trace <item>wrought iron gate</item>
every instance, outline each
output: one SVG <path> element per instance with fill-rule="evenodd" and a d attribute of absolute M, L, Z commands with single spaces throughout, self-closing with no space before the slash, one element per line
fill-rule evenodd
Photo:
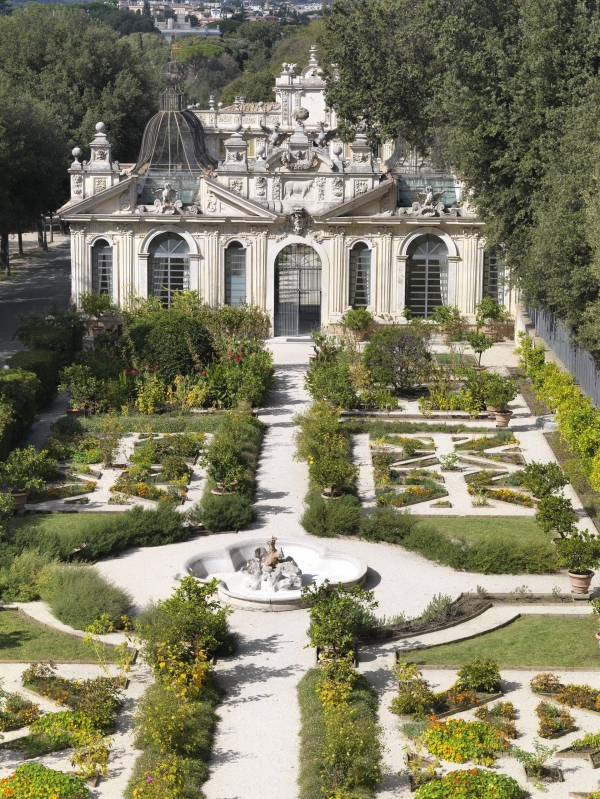
<path fill-rule="evenodd" d="M 292 244 L 284 248 L 277 256 L 275 272 L 275 335 L 295 335 L 309 333 L 321 324 L 321 259 L 311 247 L 301 244 Z"/>

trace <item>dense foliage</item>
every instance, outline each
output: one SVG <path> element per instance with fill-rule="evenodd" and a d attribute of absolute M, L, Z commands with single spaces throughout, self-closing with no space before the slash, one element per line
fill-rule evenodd
<path fill-rule="evenodd" d="M 512 777 L 502 774 L 480 769 L 467 769 L 449 772 L 440 781 L 434 780 L 418 788 L 415 795 L 416 799 L 523 799 L 527 794 Z"/>
<path fill-rule="evenodd" d="M 400 138 L 405 146 L 431 153 L 438 165 L 452 168 L 465 182 L 471 201 L 484 221 L 488 247 L 502 247 L 506 263 L 529 303 L 551 309 L 571 327 L 580 341 L 597 356 L 600 351 L 597 306 L 600 286 L 596 269 L 599 241 L 597 218 L 599 71 L 597 55 L 600 8 L 596 2 L 582 3 L 571 0 L 517 0 L 485 2 L 456 0 L 440 3 L 425 0 L 336 0 L 325 14 L 323 44 L 327 51 L 328 101 L 343 120 L 343 131 L 349 134 L 363 120 L 373 141 Z"/>

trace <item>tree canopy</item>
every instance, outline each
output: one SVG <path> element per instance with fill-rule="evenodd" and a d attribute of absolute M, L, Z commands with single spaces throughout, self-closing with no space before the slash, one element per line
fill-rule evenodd
<path fill-rule="evenodd" d="M 599 0 L 335 0 L 325 14 L 322 44 L 328 69 L 328 102 L 344 120 L 342 127 L 349 134 L 358 122 L 365 121 L 373 141 L 400 137 L 406 145 L 431 154 L 435 161 L 463 178 L 484 223 L 488 247 L 502 248 L 512 279 L 521 287 L 526 302 L 552 310 L 568 324 L 574 335 L 600 359 L 600 324 L 596 322 L 600 287 L 597 191 L 599 146 L 598 111 L 600 8 Z"/>

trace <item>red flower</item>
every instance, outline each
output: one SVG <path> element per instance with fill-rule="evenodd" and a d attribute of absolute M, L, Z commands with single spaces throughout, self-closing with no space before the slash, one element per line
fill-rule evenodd
<path fill-rule="evenodd" d="M 132 376 L 136 376 L 137 374 L 137 370 L 133 369 L 132 368 L 131 373 Z"/>
<path fill-rule="evenodd" d="M 154 368 L 155 371 L 159 369 L 158 365 L 155 365 Z"/>
<path fill-rule="evenodd" d="M 146 367 L 148 365 L 146 364 L 148 363 L 144 362 L 143 361 L 142 366 Z"/>
<path fill-rule="evenodd" d="M 206 371 L 202 371 L 201 374 L 202 376 L 206 376 L 207 375 Z"/>

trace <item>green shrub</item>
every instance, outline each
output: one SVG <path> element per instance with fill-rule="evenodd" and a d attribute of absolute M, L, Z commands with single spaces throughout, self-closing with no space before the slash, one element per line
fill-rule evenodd
<path fill-rule="evenodd" d="M 55 564 L 45 569 L 40 578 L 40 591 L 42 598 L 48 603 L 56 617 L 61 621 L 79 630 L 83 630 L 104 614 L 113 622 L 116 628 L 122 627 L 121 617 L 129 613 L 132 603 L 132 596 L 108 581 L 95 569 L 89 566 L 80 564 Z"/>
<path fill-rule="evenodd" d="M 354 308 L 347 311 L 342 318 L 342 324 L 349 329 L 357 332 L 364 331 L 372 324 L 373 320 L 371 313 L 364 308 Z"/>
<path fill-rule="evenodd" d="M 512 777 L 500 773 L 496 773 L 480 769 L 468 769 L 448 773 L 440 780 L 433 780 L 418 788 L 414 799 L 461 799 L 465 797 L 471 797 L 479 799 L 523 799 L 527 794 Z"/>
<path fill-rule="evenodd" d="M 362 514 L 360 525 L 360 536 L 371 541 L 384 541 L 388 543 L 401 544 L 419 522 L 417 518 L 405 511 L 399 512 L 390 507 L 378 507 L 369 514 Z"/>
<path fill-rule="evenodd" d="M 205 364 L 209 362 L 212 352 L 209 334 L 204 326 L 198 321 L 180 312 L 169 310 L 149 314 L 128 328 L 128 335 L 140 360 L 159 367 L 158 374 L 165 383 L 171 384 L 178 375 L 185 375 L 195 371 L 198 364 Z"/>
<path fill-rule="evenodd" d="M 334 361 L 316 360 L 310 362 L 305 379 L 306 386 L 314 401 L 328 401 L 339 407 L 350 409 L 356 408 L 359 404 L 359 397 L 353 386 L 353 378 L 350 364 L 346 362 L 339 356 Z"/>
<path fill-rule="evenodd" d="M 441 622 L 457 614 L 451 597 L 437 594 L 432 599 L 421 615 L 422 621 L 427 622 L 437 621 Z"/>
<path fill-rule="evenodd" d="M 497 662 L 489 659 L 474 658 L 462 666 L 457 674 L 457 683 L 464 689 L 476 692 L 483 692 L 492 693 L 499 690 L 500 672 Z"/>
<path fill-rule="evenodd" d="M 201 786 L 207 778 L 208 770 L 204 762 L 182 757 L 175 754 L 162 752 L 158 747 L 153 747 L 144 751 L 137 759 L 130 779 L 124 791 L 124 799 L 142 799 L 160 797 L 160 799 L 205 799 Z M 150 788 L 154 789 L 153 793 L 149 792 Z"/>
<path fill-rule="evenodd" d="M 178 755 L 206 761 L 210 756 L 217 719 L 212 702 L 197 700 L 191 701 L 182 699 L 173 692 L 160 683 L 155 683 L 148 688 L 137 705 L 135 720 L 135 745 L 139 750 L 155 746 Z"/>
<path fill-rule="evenodd" d="M 344 494 L 338 499 L 325 500 L 318 491 L 312 490 L 306 497 L 307 508 L 301 518 L 300 523 L 307 532 L 320 537 L 332 537 L 338 535 L 357 535 L 361 522 L 361 511 L 359 499 L 351 494 Z"/>
<path fill-rule="evenodd" d="M 191 472 L 190 468 L 182 457 L 174 455 L 168 455 L 163 458 L 161 466 L 161 474 L 164 479 L 168 481 L 177 481 L 188 477 Z"/>
<path fill-rule="evenodd" d="M 6 457 L 10 445 L 18 442 L 28 431 L 34 419 L 36 403 L 36 395 L 40 392 L 41 385 L 34 373 L 20 369 L 0 370 L 0 401 L 7 406 L 6 421 L 8 426 L 4 434 L 6 438 L 6 449 L 0 453 L 0 457 Z"/>
<path fill-rule="evenodd" d="M 23 603 L 40 599 L 39 579 L 43 569 L 49 565 L 51 559 L 48 554 L 41 553 L 34 549 L 26 549 L 14 557 L 9 566 L 0 570 L 0 595 L 3 601 L 8 602 L 18 601 Z"/>
<path fill-rule="evenodd" d="M 50 403 L 56 395 L 59 380 L 60 360 L 58 353 L 50 350 L 35 350 L 29 351 L 25 350 L 16 353 L 5 361 L 12 369 L 18 369 L 35 374 L 39 382 L 39 386 L 36 392 L 36 405 L 39 409 Z"/>
<path fill-rule="evenodd" d="M 526 465 L 522 472 L 522 485 L 533 493 L 536 497 L 546 497 L 563 488 L 567 482 L 567 478 L 558 464 L 551 462 L 545 464 L 534 461 Z"/>
<path fill-rule="evenodd" d="M 373 334 L 364 351 L 364 363 L 376 383 L 383 386 L 392 386 L 398 390 L 407 390 L 421 383 L 430 375 L 432 366 L 432 356 L 429 350 L 422 331 L 409 325 L 390 325 L 382 328 Z"/>
<path fill-rule="evenodd" d="M 0 472 L 3 482 L 13 490 L 21 491 L 28 490 L 39 490 L 44 487 L 46 481 L 57 476 L 57 465 L 55 460 L 49 457 L 48 452 L 44 450 L 38 453 L 34 447 L 31 445 L 25 448 L 16 448 L 9 454 L 4 463 L 0 464 Z"/>
<path fill-rule="evenodd" d="M 256 519 L 256 511 L 251 497 L 237 492 L 231 493 L 225 493 L 219 496 L 213 495 L 210 491 L 206 491 L 201 501 L 190 512 L 190 520 L 201 523 L 211 532 L 238 531 Z"/>
<path fill-rule="evenodd" d="M 48 310 L 40 314 L 21 315 L 19 323 L 13 336 L 26 346 L 36 350 L 52 350 L 59 354 L 61 365 L 66 365 L 71 361 L 75 352 L 81 350 L 84 329 L 85 325 L 80 314 L 75 311 L 61 311 L 55 303 L 51 303 Z"/>

